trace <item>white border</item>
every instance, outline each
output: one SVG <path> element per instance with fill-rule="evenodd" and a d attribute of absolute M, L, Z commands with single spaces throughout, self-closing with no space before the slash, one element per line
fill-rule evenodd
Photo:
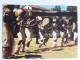
<path fill-rule="evenodd" d="M 58 5 L 71 6 L 69 5 L 73 6 L 77 6 L 78 12 L 78 16 L 77 14 L 78 18 L 78 58 L 62 58 L 64 59 L 60 58 L 54 58 L 51 60 L 55 59 L 56 60 L 65 60 L 63 59 L 68 60 L 76 60 L 80 58 L 80 51 L 79 53 L 80 49 L 80 37 L 79 39 L 80 35 L 80 24 L 79 26 L 80 22 L 80 19 L 79 21 L 80 17 L 80 0 L 1 0 L 0 2 L 3 2 L 1 3 L 0 4 L 0 41 L 1 39 L 0 44 L 1 44 L 0 47 L 0 60 L 2 59 L 2 5 L 5 4 L 12 4 L 17 5 L 15 4 L 24 5 Z M 14 58 L 14 60 L 15 60 L 15 59 Z M 19 60 L 20 60 L 20 59 L 19 58 Z M 34 58 L 34 60 L 35 60 L 35 59 Z M 39 59 L 38 58 L 38 60 L 39 60 Z M 45 60 L 45 59 L 44 58 L 44 60 Z M 47 59 L 46 58 L 46 60 L 47 60 Z"/>

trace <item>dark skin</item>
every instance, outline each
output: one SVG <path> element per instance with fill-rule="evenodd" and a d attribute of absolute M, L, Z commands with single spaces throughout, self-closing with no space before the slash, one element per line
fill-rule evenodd
<path fill-rule="evenodd" d="M 22 15 L 20 16 L 22 18 L 22 20 L 24 20 L 27 21 L 27 19 L 30 19 L 29 22 L 34 22 L 35 21 L 35 23 L 29 25 L 29 24 L 27 28 L 29 27 L 29 29 L 33 28 L 35 31 L 36 34 L 38 35 L 37 32 L 39 31 L 37 30 L 37 21 L 34 20 L 33 19 L 35 19 L 33 15 L 27 16 L 27 15 L 25 15 L 25 12 L 22 13 Z M 24 27 L 24 28 L 22 27 L 21 29 L 23 30 L 21 30 L 22 36 L 23 37 L 23 40 L 20 41 L 18 44 L 18 45 L 23 44 L 23 52 L 24 52 L 24 47 L 25 47 L 25 38 L 27 37 L 25 36 L 24 28 L 26 28 Z M 27 42 L 27 47 L 29 47 L 30 43 L 33 40 L 31 40 Z M 38 42 L 38 37 L 36 36 L 36 42 Z M 20 48 L 19 47 L 17 53 L 19 53 Z M 31 12 L 30 12 L 31 13 Z M 19 22 L 19 21 L 18 21 Z M 23 26 L 23 25 L 22 26 Z M 37 31 L 36 31 L 37 30 Z"/>

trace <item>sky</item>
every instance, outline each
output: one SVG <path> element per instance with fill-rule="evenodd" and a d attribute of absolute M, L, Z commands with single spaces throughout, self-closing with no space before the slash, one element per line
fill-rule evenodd
<path fill-rule="evenodd" d="M 56 5 L 40 5 L 40 6 L 51 10 L 51 8 L 54 8 L 56 6 L 60 6 L 62 11 L 66 11 L 67 7 L 68 6 Z"/>
<path fill-rule="evenodd" d="M 15 4 L 22 5 L 30 5 L 28 4 L 35 5 L 41 5 L 39 6 L 43 5 L 41 6 L 45 7 L 49 9 L 55 6 L 56 5 L 61 5 L 61 10 L 65 11 L 67 7 L 67 5 L 74 5 L 72 6 L 77 5 L 79 5 L 80 3 L 79 4 L 80 0 L 75 0 L 77 1 L 73 0 L 12 0 L 14 1 L 10 0 L 0 0 L 1 1 L 3 1 L 2 5 L 3 4 L 13 4 L 17 5 Z"/>

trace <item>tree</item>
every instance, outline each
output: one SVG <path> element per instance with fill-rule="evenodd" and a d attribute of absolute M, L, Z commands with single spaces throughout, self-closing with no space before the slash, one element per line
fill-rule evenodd
<path fill-rule="evenodd" d="M 77 11 L 77 7 L 75 6 L 68 6 L 67 9 L 67 11 L 74 12 L 76 12 Z"/>
<path fill-rule="evenodd" d="M 56 6 L 51 10 L 60 11 L 61 11 L 61 7 L 60 6 Z"/>

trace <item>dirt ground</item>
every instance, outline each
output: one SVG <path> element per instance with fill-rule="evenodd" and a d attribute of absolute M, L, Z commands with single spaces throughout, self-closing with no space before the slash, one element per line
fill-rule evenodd
<path fill-rule="evenodd" d="M 36 44 L 36 40 L 37 39 L 33 38 L 31 44 L 30 42 L 30 46 L 28 50 L 29 51 L 27 51 L 24 53 L 20 52 L 20 53 L 21 54 L 16 57 L 13 58 L 22 58 L 20 59 L 24 58 L 22 59 L 33 58 L 43 58 L 41 59 L 48 58 L 76 58 L 77 56 L 77 45 L 74 45 L 74 41 L 70 41 L 67 45 L 63 45 L 66 47 L 60 47 L 61 39 L 62 38 L 58 38 L 57 45 L 57 47 L 56 48 L 52 47 L 52 40 L 50 37 L 47 43 L 46 42 L 46 46 L 43 45 L 40 49 L 39 47 L 40 46 Z M 16 46 L 18 42 L 18 38 L 15 38 L 15 44 L 14 48 Z M 27 42 L 27 39 L 26 40 Z M 68 47 L 68 45 L 69 45 L 69 46 Z"/>

